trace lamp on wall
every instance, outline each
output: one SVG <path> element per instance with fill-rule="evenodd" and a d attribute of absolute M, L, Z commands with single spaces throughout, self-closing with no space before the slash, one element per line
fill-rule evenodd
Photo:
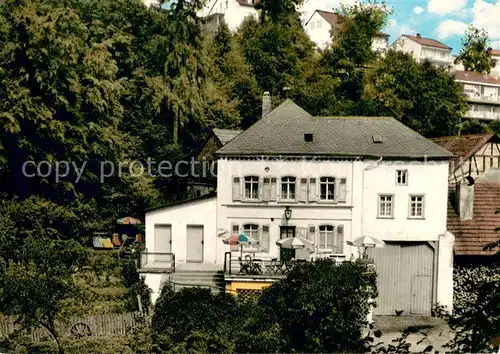
<path fill-rule="evenodd" d="M 290 220 L 292 215 L 292 211 L 289 206 L 286 206 L 285 213 L 285 218 L 286 220 Z"/>

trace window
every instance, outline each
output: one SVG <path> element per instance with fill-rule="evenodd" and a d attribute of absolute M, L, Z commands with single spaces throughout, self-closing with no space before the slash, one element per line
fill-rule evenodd
<path fill-rule="evenodd" d="M 407 185 L 408 175 L 408 171 L 406 170 L 397 170 L 396 179 L 396 184 L 405 186 Z"/>
<path fill-rule="evenodd" d="M 312 31 L 313 30 L 315 29 L 315 22 L 311 22 L 311 27 L 310 25 Z"/>
<path fill-rule="evenodd" d="M 424 216 L 424 196 L 422 195 L 411 195 L 410 198 L 409 213 L 409 217 L 414 218 L 423 218 Z"/>
<path fill-rule="evenodd" d="M 378 217 L 387 218 L 392 218 L 393 216 L 393 205 L 394 199 L 393 195 L 379 195 L 379 204 Z"/>
<path fill-rule="evenodd" d="M 284 200 L 295 200 L 296 190 L 295 191 L 296 183 L 296 178 L 294 177 L 283 177 L 281 181 L 281 199 Z"/>
<path fill-rule="evenodd" d="M 319 21 L 318 19 L 316 26 L 317 28 L 321 28 L 322 27 L 322 23 L 321 18 Z"/>
<path fill-rule="evenodd" d="M 259 198 L 259 177 L 255 176 L 248 176 L 244 178 L 245 195 L 245 199 L 248 200 L 258 200 Z"/>
<path fill-rule="evenodd" d="M 255 224 L 246 224 L 244 225 L 243 226 L 243 233 L 248 237 L 258 242 L 260 241 L 259 236 L 259 225 Z M 258 245 L 254 244 L 247 244 L 242 246 L 244 247 L 242 248 L 247 248 L 254 249 L 258 247 Z"/>
<path fill-rule="evenodd" d="M 333 177 L 324 177 L 320 178 L 320 200 L 325 201 L 334 201 L 335 197 L 335 178 Z"/>
<path fill-rule="evenodd" d="M 318 244 L 318 249 L 323 251 L 327 250 L 331 251 L 334 247 L 334 237 L 335 239 L 334 226 L 332 225 L 322 225 L 319 227 Z"/>

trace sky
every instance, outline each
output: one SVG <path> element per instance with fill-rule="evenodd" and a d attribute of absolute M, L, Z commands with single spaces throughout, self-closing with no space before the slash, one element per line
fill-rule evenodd
<path fill-rule="evenodd" d="M 419 32 L 423 37 L 434 38 L 453 48 L 452 53 L 457 54 L 460 50 L 462 37 L 469 24 L 486 30 L 491 40 L 490 46 L 495 49 L 500 49 L 500 0 L 386 0 L 386 5 L 393 10 L 389 18 L 388 23 L 383 31 L 391 35 L 390 39 L 391 43 L 402 34 L 414 35 Z M 307 16 L 313 13 L 315 9 L 331 10 L 337 8 L 341 3 L 348 4 L 353 4 L 357 0 L 306 0 L 302 10 Z"/>

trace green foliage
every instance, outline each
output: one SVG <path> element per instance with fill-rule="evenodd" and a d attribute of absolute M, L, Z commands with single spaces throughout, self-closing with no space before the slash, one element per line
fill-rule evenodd
<path fill-rule="evenodd" d="M 462 91 L 459 85 L 442 69 L 437 68 L 428 62 L 421 64 L 417 63 L 410 55 L 394 51 L 388 51 L 384 57 L 378 60 L 375 66 L 366 79 L 366 85 L 364 89 L 363 99 L 374 103 L 378 108 L 378 112 L 394 117 L 406 125 L 427 137 L 455 135 L 458 130 L 460 117 L 466 108 Z"/>
<path fill-rule="evenodd" d="M 208 290 L 192 288 L 175 293 L 166 285 L 156 305 L 152 325 L 154 341 L 160 350 L 171 352 L 224 352 L 229 353 L 249 352 L 253 353 L 272 352 L 356 352 L 363 351 L 364 343 L 361 337 L 361 331 L 366 322 L 368 311 L 368 298 L 375 295 L 375 274 L 366 272 L 366 266 L 352 263 L 336 266 L 333 261 L 324 260 L 296 267 L 287 277 L 266 289 L 258 302 L 242 302 L 227 294 L 214 295 Z"/>
<path fill-rule="evenodd" d="M 260 10 L 261 14 L 261 19 L 263 22 L 270 21 L 277 22 L 290 15 L 295 14 L 298 7 L 304 3 L 304 0 L 260 0 L 255 7 L 256 9 Z"/>
<path fill-rule="evenodd" d="M 498 341 L 498 335 L 500 331 L 500 265 L 498 262 L 490 266 L 460 266 L 455 269 L 454 280 L 454 309 L 452 315 L 446 317 L 450 326 L 455 332 L 455 336 L 448 346 L 454 351 L 467 352 L 492 352 L 498 344 L 493 344 L 494 340 Z"/>
<path fill-rule="evenodd" d="M 41 237 L 32 236 L 28 238 L 20 253 L 19 259 L 9 261 L 6 269 L 2 269 L 0 276 L 0 309 L 4 314 L 17 316 L 21 325 L 27 329 L 41 325 L 49 331 L 59 345 L 59 340 L 55 325 L 55 322 L 62 310 L 63 301 L 75 295 L 79 288 L 75 282 L 73 275 L 87 262 L 87 251 L 72 241 L 56 241 Z"/>
<path fill-rule="evenodd" d="M 489 74 L 491 70 L 496 65 L 496 61 L 491 56 L 490 51 L 488 34 L 482 29 L 476 28 L 471 24 L 466 31 L 465 35 L 462 39 L 462 48 L 459 54 L 455 60 L 455 63 L 461 63 L 466 71 L 473 71 L 484 74 Z"/>

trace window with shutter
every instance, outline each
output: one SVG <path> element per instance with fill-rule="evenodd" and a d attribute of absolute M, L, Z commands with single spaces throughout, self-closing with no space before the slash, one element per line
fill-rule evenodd
<path fill-rule="evenodd" d="M 308 201 L 311 202 L 317 201 L 317 187 L 316 178 L 309 177 L 308 194 Z"/>
<path fill-rule="evenodd" d="M 346 178 L 340 178 L 339 193 L 339 202 L 346 202 L 347 194 L 347 183 Z"/>
<path fill-rule="evenodd" d="M 270 180 L 270 201 L 276 201 L 277 191 L 277 178 L 275 177 L 271 177 Z"/>
<path fill-rule="evenodd" d="M 269 252 L 270 246 L 270 233 L 269 229 L 270 229 L 269 225 L 263 225 L 262 228 L 262 232 L 260 241 L 261 251 L 264 252 Z"/>
<path fill-rule="evenodd" d="M 335 252 L 337 254 L 343 254 L 344 252 L 344 225 L 339 225 L 338 224 L 337 229 Z"/>
<path fill-rule="evenodd" d="M 233 224 L 235 223 L 231 224 L 231 232 L 230 236 L 235 236 L 240 234 L 240 226 L 237 224 Z M 240 250 L 240 246 L 238 245 L 231 245 L 230 248 L 231 251 L 236 251 Z"/>
<path fill-rule="evenodd" d="M 259 248 L 260 240 L 260 236 L 261 230 L 259 229 L 259 225 L 255 224 L 247 224 L 243 225 L 243 233 L 251 239 L 255 240 L 259 244 L 247 244 L 243 246 L 243 249 L 248 250 L 256 250 Z"/>
<path fill-rule="evenodd" d="M 267 177 L 263 179 L 262 198 L 263 201 L 270 201 L 271 199 L 271 178 Z"/>
<path fill-rule="evenodd" d="M 318 247 L 319 251 L 328 252 L 329 252 L 333 251 L 334 247 L 334 237 L 335 239 L 334 231 L 334 226 L 332 225 L 321 225 L 320 227 L 319 225 L 318 240 Z"/>
<path fill-rule="evenodd" d="M 286 176 L 288 177 L 282 177 L 281 180 L 281 189 L 280 200 L 283 201 L 292 201 L 296 199 L 296 178 L 291 176 Z"/>
<path fill-rule="evenodd" d="M 240 177 L 233 177 L 232 194 L 232 200 L 235 201 L 241 201 L 241 181 Z"/>
<path fill-rule="evenodd" d="M 307 178 L 300 178 L 300 190 L 299 195 L 300 193 L 299 200 L 301 202 L 307 202 L 308 192 L 308 182 Z"/>
<path fill-rule="evenodd" d="M 315 246 L 317 246 L 316 233 L 316 229 L 315 225 L 309 225 L 308 228 L 308 232 L 307 239 L 310 241 L 314 242 Z"/>

